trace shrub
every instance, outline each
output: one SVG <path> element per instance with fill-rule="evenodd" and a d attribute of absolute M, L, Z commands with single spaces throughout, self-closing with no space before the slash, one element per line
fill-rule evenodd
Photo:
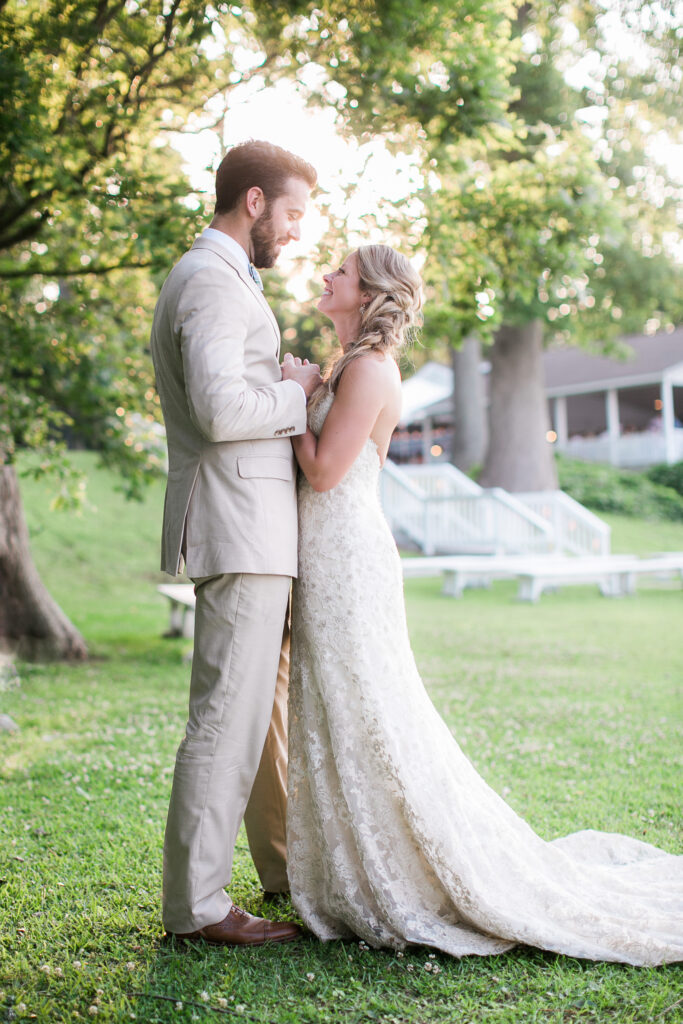
<path fill-rule="evenodd" d="M 683 461 L 678 462 L 670 465 L 664 464 L 659 464 L 652 467 L 647 471 L 647 477 L 656 484 L 662 485 L 675 490 L 681 495 L 683 495 Z"/>
<path fill-rule="evenodd" d="M 610 465 L 590 463 L 557 455 L 559 486 L 576 500 L 597 512 L 610 512 L 652 520 L 668 520 L 683 521 L 683 495 L 673 488 L 652 480 L 647 473 L 618 469 Z"/>

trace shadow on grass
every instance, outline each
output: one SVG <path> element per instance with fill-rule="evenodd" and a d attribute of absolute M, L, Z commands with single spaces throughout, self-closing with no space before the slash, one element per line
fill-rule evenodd
<path fill-rule="evenodd" d="M 138 665 L 169 666 L 177 668 L 184 666 L 189 673 L 189 665 L 191 661 L 192 640 L 187 638 L 163 637 L 152 639 L 147 635 L 132 633 L 119 633 L 111 637 L 92 640 L 89 652 L 89 663 L 105 663 L 114 661 L 126 665 L 134 663 Z"/>
<path fill-rule="evenodd" d="M 354 941 L 320 942 L 309 936 L 289 945 L 242 949 L 224 949 L 201 946 L 158 945 L 138 1006 L 145 1002 L 150 1022 L 178 1021 L 177 1001 L 189 1011 L 187 1019 L 238 1018 L 260 1024 L 358 1024 L 368 1021 L 414 1024 L 430 1022 L 480 1024 L 482 1020 L 511 1024 L 521 1021 L 566 1022 L 633 1022 L 674 1019 L 681 1002 L 680 974 L 675 967 L 641 968 L 576 959 L 522 946 L 500 956 L 455 958 L 417 946 L 402 952 L 369 949 Z"/>
<path fill-rule="evenodd" d="M 522 946 L 500 956 L 454 958 L 421 946 L 403 951 L 375 950 L 351 940 L 322 943 L 308 934 L 296 943 L 245 948 L 223 948 L 175 940 L 157 941 L 144 983 L 128 994 L 138 1016 L 154 1024 L 187 1019 L 240 1019 L 258 1024 L 356 1024 L 371 1021 L 425 1024 L 435 1022 L 525 1021 L 612 1021 L 648 1019 L 635 1012 L 650 982 L 657 982 L 660 969 L 640 969 L 614 964 L 598 964 Z M 249 910 L 259 912 L 258 897 L 253 897 Z"/>

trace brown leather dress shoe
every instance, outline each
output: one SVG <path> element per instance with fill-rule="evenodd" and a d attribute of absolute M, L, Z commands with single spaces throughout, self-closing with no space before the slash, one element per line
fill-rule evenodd
<path fill-rule="evenodd" d="M 206 926 L 194 932 L 188 933 L 167 933 L 167 937 L 191 941 L 201 939 L 213 945 L 262 945 L 267 942 L 280 943 L 292 941 L 301 935 L 301 930 L 297 925 L 287 922 L 276 922 L 251 915 L 233 904 L 227 916 L 220 922 Z"/>

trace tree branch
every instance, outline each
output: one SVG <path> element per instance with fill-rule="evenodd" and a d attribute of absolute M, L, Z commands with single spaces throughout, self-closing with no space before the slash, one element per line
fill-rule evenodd
<path fill-rule="evenodd" d="M 6 269 L 0 268 L 0 279 L 18 279 L 41 276 L 53 278 L 84 277 L 90 275 L 103 275 L 117 270 L 128 269 L 143 269 L 160 265 L 163 261 L 150 259 L 138 261 L 123 261 L 110 265 L 98 265 L 75 268 L 68 268 L 55 266 L 45 269 L 40 269 L 27 266 L 19 268 Z"/>
<path fill-rule="evenodd" d="M 0 251 L 8 249 L 17 244 L 27 241 L 35 236 L 42 230 L 44 220 L 48 217 L 48 211 L 44 211 L 41 215 L 22 227 L 17 229 L 14 233 L 4 236 L 0 235 Z"/>

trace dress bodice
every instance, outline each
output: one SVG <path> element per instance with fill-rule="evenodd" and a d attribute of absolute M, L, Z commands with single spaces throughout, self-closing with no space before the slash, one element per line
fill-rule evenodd
<path fill-rule="evenodd" d="M 341 481 L 332 489 L 317 493 L 307 481 L 303 473 L 299 473 L 298 494 L 299 524 L 299 577 L 314 575 L 320 580 L 321 559 L 324 559 L 328 575 L 342 570 L 341 560 L 352 556 L 360 543 L 370 559 L 398 561 L 395 544 L 382 510 L 379 491 L 380 459 L 376 443 L 369 437 L 356 459 Z M 334 399 L 330 394 L 313 409 L 309 422 L 314 433 L 319 436 Z M 377 570 L 381 573 L 383 565 L 377 564 Z"/>
<path fill-rule="evenodd" d="M 377 446 L 373 439 L 369 437 L 355 461 L 339 485 L 328 492 L 323 492 L 331 495 L 341 489 L 341 493 L 348 495 L 359 489 L 364 490 L 368 487 L 373 493 L 377 488 L 381 462 Z M 319 437 L 325 421 L 334 401 L 334 395 L 329 394 L 316 405 L 309 416 L 309 425 L 314 434 Z M 340 493 L 335 493 L 333 500 L 336 504 L 340 499 Z"/>

